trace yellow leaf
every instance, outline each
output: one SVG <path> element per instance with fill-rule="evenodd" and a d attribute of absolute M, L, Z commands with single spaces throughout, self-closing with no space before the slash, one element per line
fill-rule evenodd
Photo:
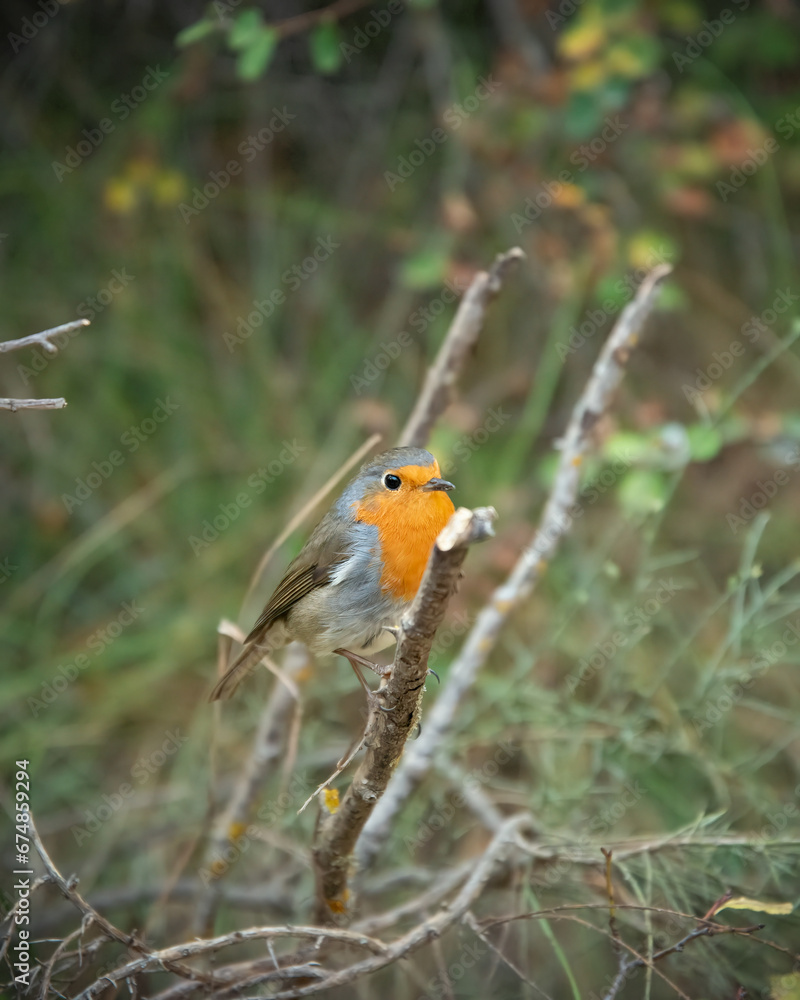
<path fill-rule="evenodd" d="M 137 192 L 135 187 L 127 181 L 120 179 L 112 179 L 106 183 L 103 193 L 103 199 L 106 206 L 110 211 L 123 215 L 128 214 L 135 208 L 137 201 Z"/>
<path fill-rule="evenodd" d="M 647 68 L 643 60 L 627 46 L 613 46 L 606 56 L 606 65 L 609 73 L 631 78 L 635 78 L 643 74 Z"/>
<path fill-rule="evenodd" d="M 329 788 L 324 791 L 325 804 L 330 813 L 334 813 L 338 810 L 340 802 L 338 790 Z"/>
<path fill-rule="evenodd" d="M 228 837 L 231 842 L 236 842 L 245 832 L 247 828 L 247 824 L 240 822 L 235 822 L 230 825 L 228 832 Z"/>
<path fill-rule="evenodd" d="M 717 914 L 726 909 L 748 910 L 775 915 L 781 915 L 792 914 L 795 905 L 789 902 L 783 903 L 778 903 L 766 902 L 746 897 L 739 896 L 731 899 L 718 908 Z"/>
<path fill-rule="evenodd" d="M 585 16 L 576 22 L 559 37 L 558 48 L 560 52 L 566 58 L 576 60 L 584 59 L 598 50 L 606 40 L 606 33 L 602 18 L 593 16 Z"/>
<path fill-rule="evenodd" d="M 563 208 L 574 208 L 584 203 L 586 199 L 585 191 L 580 187 L 571 183 L 566 183 L 561 185 L 553 197 L 554 203 Z"/>
<path fill-rule="evenodd" d="M 178 171 L 165 170 L 158 173 L 153 179 L 151 184 L 155 202 L 160 205 L 173 205 L 178 203 L 183 196 L 186 187 L 183 176 Z"/>
<path fill-rule="evenodd" d="M 576 91 L 590 91 L 604 83 L 608 76 L 608 70 L 602 61 L 598 59 L 590 59 L 576 65 L 570 73 L 570 87 Z"/>
<path fill-rule="evenodd" d="M 777 975 L 770 977 L 770 996 L 771 1000 L 800 1000 L 800 973 L 794 972 L 790 972 L 782 975 Z"/>

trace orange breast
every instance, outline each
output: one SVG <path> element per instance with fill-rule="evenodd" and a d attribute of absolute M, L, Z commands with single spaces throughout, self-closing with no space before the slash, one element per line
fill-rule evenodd
<path fill-rule="evenodd" d="M 387 493 L 357 505 L 357 517 L 359 521 L 377 526 L 384 566 L 381 579 L 382 587 L 398 599 L 409 601 L 416 595 L 435 539 L 447 523 L 455 508 L 448 494 L 439 491 L 423 492 L 416 490 L 395 494 Z"/>

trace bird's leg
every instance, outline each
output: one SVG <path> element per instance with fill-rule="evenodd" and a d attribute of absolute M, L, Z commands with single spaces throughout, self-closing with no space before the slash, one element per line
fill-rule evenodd
<path fill-rule="evenodd" d="M 342 648 L 339 648 L 332 651 L 346 658 L 352 667 L 366 695 L 368 705 L 371 711 L 376 706 L 384 711 L 390 711 L 387 707 L 381 703 L 379 696 L 368 685 L 361 670 L 361 666 L 365 666 L 375 671 L 379 676 L 384 677 L 389 675 L 380 672 L 379 666 L 367 659 Z M 385 668 L 389 673 L 391 668 Z"/>
<path fill-rule="evenodd" d="M 389 633 L 394 637 L 396 642 L 399 638 L 400 631 L 399 627 L 393 626 L 383 626 L 383 630 Z M 440 682 L 439 675 L 432 669 L 428 668 L 427 673 L 429 675 L 433 675 L 439 684 Z M 381 676 L 389 676 L 391 669 L 389 666 L 382 669 L 387 672 Z"/>
<path fill-rule="evenodd" d="M 377 664 L 370 660 L 348 650 L 341 648 L 337 648 L 332 651 L 346 658 L 351 664 L 363 683 L 365 683 L 357 667 L 365 667 L 371 670 L 383 679 L 387 677 L 391 674 L 391 665 L 385 666 Z"/>

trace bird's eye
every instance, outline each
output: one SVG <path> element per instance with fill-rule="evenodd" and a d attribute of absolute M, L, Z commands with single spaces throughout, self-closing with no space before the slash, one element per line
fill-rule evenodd
<path fill-rule="evenodd" d="M 386 474 L 383 479 L 383 482 L 386 488 L 390 490 L 396 490 L 400 488 L 401 484 L 401 479 L 397 476 L 393 474 Z"/>

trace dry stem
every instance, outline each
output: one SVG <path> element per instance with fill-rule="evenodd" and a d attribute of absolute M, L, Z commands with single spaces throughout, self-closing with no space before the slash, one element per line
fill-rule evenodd
<path fill-rule="evenodd" d="M 495 513 L 491 507 L 471 511 L 459 507 L 442 531 L 433 547 L 422 583 L 409 613 L 401 620 L 395 659 L 390 677 L 375 696 L 365 736 L 366 753 L 339 807 L 322 821 L 313 851 L 317 878 L 317 919 L 322 923 L 346 912 L 348 896 L 348 875 L 351 854 L 362 828 L 387 786 L 408 739 L 419 721 L 421 697 L 427 674 L 427 662 L 433 637 L 444 616 L 447 603 L 454 590 L 469 545 L 490 536 Z"/>
<path fill-rule="evenodd" d="M 40 345 L 47 353 L 54 354 L 58 352 L 58 346 L 52 342 L 52 338 L 90 324 L 88 319 L 79 319 L 18 339 L 4 342 L 0 342 L 0 353 L 5 353 L 31 346 Z M 60 409 L 68 405 L 63 397 L 55 398 L 29 399 L 0 398 L 0 408 L 14 412 L 23 409 Z"/>
<path fill-rule="evenodd" d="M 505 253 L 498 255 L 489 272 L 481 271 L 476 274 L 462 299 L 443 343 L 432 366 L 429 370 L 422 390 L 398 441 L 398 446 L 424 447 L 436 421 L 452 400 L 456 381 L 481 331 L 489 304 L 502 288 L 503 279 L 512 264 L 525 256 L 521 248 L 515 247 Z"/>
<path fill-rule="evenodd" d="M 448 682 L 429 715 L 424 732 L 409 749 L 400 764 L 388 793 L 377 806 L 365 828 L 357 849 L 357 859 L 361 867 L 367 868 L 389 836 L 398 812 L 430 768 L 433 757 L 455 717 L 458 707 L 496 643 L 502 628 L 512 612 L 530 594 L 572 523 L 570 512 L 577 497 L 581 465 L 590 445 L 592 430 L 609 407 L 642 327 L 654 304 L 658 284 L 671 270 L 666 264 L 654 269 L 642 282 L 633 301 L 623 310 L 603 348 L 584 391 L 574 408 L 560 447 L 561 454 L 552 489 L 532 544 L 524 550 L 506 582 L 500 586 L 478 616 L 461 652 L 448 673 Z"/>

